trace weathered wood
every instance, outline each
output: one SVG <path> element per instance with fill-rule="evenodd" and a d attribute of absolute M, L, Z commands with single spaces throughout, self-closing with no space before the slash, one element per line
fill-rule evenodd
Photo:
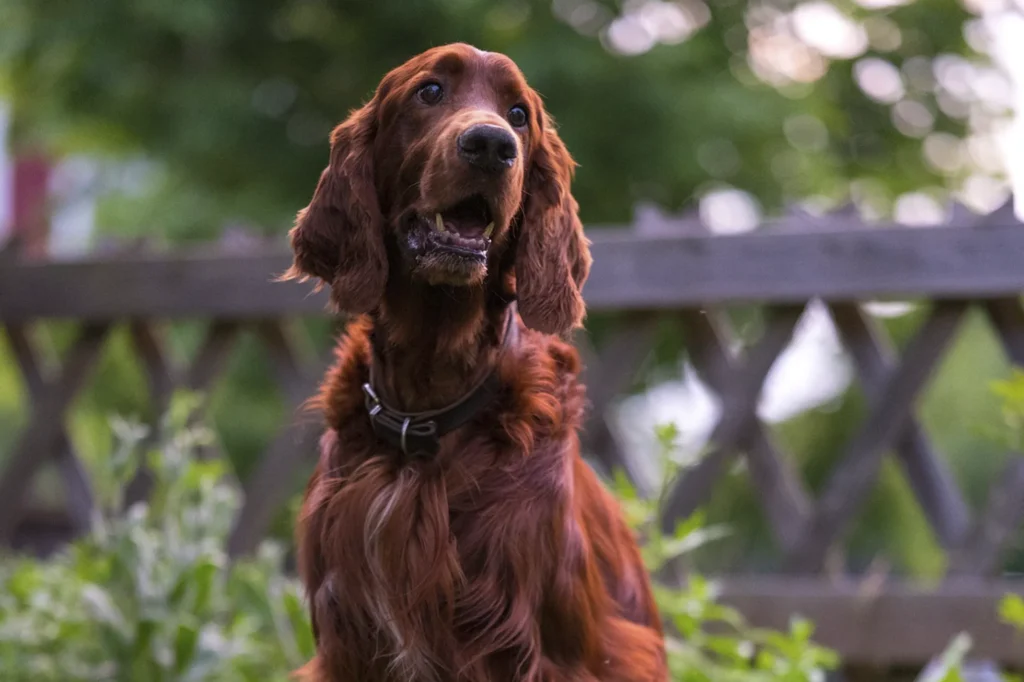
<path fill-rule="evenodd" d="M 987 315 L 993 326 L 1009 360 L 1016 365 L 1024 367 L 1024 311 L 1021 306 L 1020 296 L 987 300 L 984 307 Z"/>
<path fill-rule="evenodd" d="M 948 227 L 916 230 L 886 229 L 772 234 L 768 228 L 744 235 L 639 239 L 627 231 L 595 239 L 595 266 L 586 290 L 589 304 L 597 309 L 638 307 L 664 309 L 735 302 L 798 303 L 817 296 L 829 300 L 858 300 L 898 295 L 912 295 L 939 298 L 979 297 L 1024 290 L 1024 273 L 1018 265 L 1024 257 L 1024 231 L 1017 225 L 975 231 Z"/>
<path fill-rule="evenodd" d="M 58 434 L 54 452 L 55 461 L 64 489 L 64 500 L 70 523 L 78 535 L 87 532 L 92 526 L 95 498 L 91 479 L 73 447 L 65 437 Z"/>
<path fill-rule="evenodd" d="M 11 542 L 11 547 L 16 551 L 43 557 L 49 556 L 65 548 L 68 543 L 81 535 L 81 531 L 75 524 L 66 510 L 58 510 L 30 508 L 22 512 Z"/>
<path fill-rule="evenodd" d="M 240 326 L 233 322 L 215 322 L 210 325 L 193 361 L 184 373 L 172 363 L 161 339 L 150 322 L 135 319 L 131 326 L 133 345 L 142 362 L 148 385 L 151 405 L 156 420 L 162 418 L 168 408 L 174 389 L 183 388 L 194 391 L 204 391 L 222 373 Z M 124 497 L 126 507 L 147 498 L 152 486 L 151 476 L 144 464 L 128 484 Z M 154 443 L 160 436 L 159 424 L 155 424 L 149 440 Z M 214 450 L 208 447 L 201 450 L 201 456 L 210 457 Z M 198 420 L 200 415 L 195 415 L 193 420 Z"/>
<path fill-rule="evenodd" d="M 672 486 L 666 498 L 663 526 L 666 532 L 671 532 L 677 520 L 693 514 L 706 500 L 737 455 L 737 445 L 749 438 L 751 428 L 756 421 L 756 408 L 765 378 L 775 360 L 788 343 L 803 310 L 802 306 L 773 306 L 764 337 L 749 352 L 744 362 L 727 378 L 723 376 L 720 381 L 722 389 L 718 396 L 721 404 L 721 416 L 709 439 L 709 450 L 694 467 L 684 472 Z"/>
<path fill-rule="evenodd" d="M 134 348 L 142 364 L 143 371 L 148 385 L 152 411 L 155 415 L 162 416 L 167 408 L 177 381 L 174 376 L 174 371 L 163 342 L 151 321 L 135 320 L 129 325 Z"/>
<path fill-rule="evenodd" d="M 912 402 L 923 387 L 957 330 L 968 305 L 958 301 L 940 301 L 907 347 L 902 364 L 890 374 L 879 394 L 884 397 L 875 402 L 861 428 L 847 447 L 845 456 L 833 472 L 824 493 L 799 542 L 787 559 L 788 569 L 808 573 L 821 571 L 828 551 L 839 534 L 846 526 L 876 480 L 885 451 L 904 427 Z"/>
<path fill-rule="evenodd" d="M 964 538 L 963 545 L 952 555 L 950 573 L 955 576 L 966 576 L 987 577 L 997 572 L 1000 556 L 1024 519 L 1024 457 L 1016 452 L 990 490 L 985 514 L 980 518 L 974 531 Z"/>
<path fill-rule="evenodd" d="M 269 354 L 278 384 L 284 394 L 291 417 L 287 426 L 274 440 L 263 455 L 256 469 L 243 484 L 245 494 L 243 505 L 229 539 L 228 550 L 230 555 L 236 556 L 253 551 L 266 533 L 274 515 L 297 489 L 293 486 L 298 474 L 304 470 L 310 470 L 318 455 L 317 442 L 323 427 L 318 415 L 302 411 L 302 406 L 313 394 L 326 366 L 303 361 L 296 344 L 280 321 L 263 321 L 258 326 L 259 336 Z"/>
<path fill-rule="evenodd" d="M 1004 210 L 982 220 L 958 213 L 952 227 L 907 230 L 885 225 L 867 229 L 851 211 L 823 217 L 792 215 L 758 233 L 725 237 L 700 234 L 693 221 L 660 217 L 637 232 L 592 229 L 594 267 L 585 291 L 590 311 L 627 312 L 625 323 L 599 351 L 582 346 L 593 409 L 583 436 L 586 449 L 606 469 L 632 462 L 617 447 L 602 417 L 608 405 L 627 389 L 648 351 L 663 311 L 685 310 L 688 350 L 699 375 L 720 396 L 723 412 L 705 458 L 677 482 L 668 499 L 667 524 L 703 504 L 739 453 L 747 455 L 748 471 L 789 569 L 818 571 L 875 480 L 885 451 L 893 447 L 938 539 L 952 552 L 952 576 L 971 576 L 973 588 L 951 583 L 932 595 L 901 586 L 874 585 L 873 591 L 814 582 L 797 584 L 746 579 L 726 582 L 726 597 L 759 624 L 785 626 L 794 612 L 817 619 L 821 638 L 856 663 L 922 665 L 958 631 L 971 630 L 981 655 L 1010 662 L 1008 631 L 996 622 L 996 588 L 976 578 L 997 569 L 1001 552 L 1024 516 L 1024 465 L 1015 459 L 992 491 L 987 510 L 974 527 L 959 491 L 914 418 L 911 404 L 949 344 L 968 301 L 982 303 L 1009 358 L 1024 365 L 1024 316 L 1019 297 L 1024 288 L 1024 229 Z M 290 412 L 285 424 L 243 485 L 246 501 L 229 541 L 232 557 L 253 550 L 316 456 L 320 417 L 300 411 L 324 369 L 301 351 L 283 320 L 326 313 L 326 297 L 305 284 L 272 282 L 291 260 L 282 247 L 240 257 L 214 253 L 44 264 L 5 259 L 0 263 L 0 322 L 15 330 L 54 317 L 85 322 L 83 336 L 68 355 L 63 373 L 53 381 L 41 373 L 39 356 L 25 333 L 11 341 L 33 404 L 32 419 L 0 480 L 0 542 L 9 541 L 22 512 L 20 497 L 43 459 L 53 456 L 64 478 L 73 517 L 82 522 L 92 505 L 88 482 L 64 430 L 63 417 L 98 354 L 107 323 L 131 322 L 135 353 L 141 360 L 155 408 L 159 411 L 177 387 L 203 390 L 221 376 L 240 329 L 254 329 Z M 755 412 L 764 378 L 789 340 L 805 303 L 818 297 L 828 302 L 872 406 L 816 506 L 812 505 L 797 474 Z M 904 296 L 940 301 L 931 319 L 906 349 L 899 365 L 887 340 L 853 304 L 858 301 Z M 775 315 L 760 343 L 738 358 L 721 308 L 734 303 L 766 303 Z M 187 366 L 170 360 L 155 325 L 186 317 L 210 320 L 207 336 Z M 56 537 L 56 524 L 47 523 L 47 536 Z"/>
<path fill-rule="evenodd" d="M 241 328 L 239 324 L 235 322 L 222 320 L 214 320 L 207 329 L 204 338 L 186 375 L 185 385 L 191 390 L 204 390 L 215 382 L 223 373 Z"/>
<path fill-rule="evenodd" d="M 746 451 L 752 482 L 777 540 L 782 547 L 791 547 L 797 540 L 811 506 L 809 496 L 798 474 L 766 432 L 762 423 L 755 417 L 750 426 L 747 438 L 738 442 L 737 447 Z M 722 395 L 726 391 L 732 376 L 740 367 L 731 348 L 734 336 L 725 316 L 717 313 L 690 310 L 683 313 L 691 359 L 697 372 L 717 394 Z"/>
<path fill-rule="evenodd" d="M 10 324 L 5 327 L 10 346 L 21 376 L 24 382 L 30 398 L 35 399 L 42 394 L 45 388 L 46 382 L 43 376 L 40 360 L 30 337 L 30 332 L 25 326 L 18 324 Z"/>
<path fill-rule="evenodd" d="M 267 351 L 277 384 L 283 392 L 287 403 L 295 409 L 312 396 L 320 376 L 313 376 L 315 370 L 301 358 L 297 342 L 290 336 L 295 331 L 287 329 L 281 321 L 262 321 L 257 326 L 257 333 Z"/>
<path fill-rule="evenodd" d="M 34 401 L 30 422 L 16 441 L 12 454 L 0 479 L 0 543 L 10 545 L 24 500 L 34 476 L 61 437 L 65 412 L 92 371 L 109 329 L 109 324 L 96 323 L 85 325 L 69 352 L 60 377 L 47 384 Z"/>
<path fill-rule="evenodd" d="M 583 449 L 594 456 L 609 476 L 620 467 L 635 484 L 647 491 L 634 459 L 619 451 L 619 446 L 606 421 L 606 412 L 614 399 L 625 392 L 629 383 L 635 379 L 640 364 L 649 353 L 653 342 L 657 320 L 651 316 L 641 313 L 627 316 L 619 328 L 615 329 L 599 351 L 592 348 L 587 338 L 581 334 L 577 343 L 583 358 L 584 367 L 583 380 L 586 385 L 590 407 L 582 437 Z"/>
<path fill-rule="evenodd" d="M 773 233 L 771 226 L 755 233 L 729 236 L 644 236 L 627 229 L 590 229 L 594 265 L 584 293 L 591 310 L 670 309 L 737 302 L 802 303 L 814 297 L 847 301 L 906 295 L 940 298 L 991 298 L 1024 292 L 1024 229 L 1010 224 L 976 229 L 945 227 L 913 229 L 880 227 L 866 230 Z M 267 318 L 298 314 L 323 314 L 327 295 L 311 295 L 311 285 L 273 282 L 273 276 L 289 267 L 290 257 L 283 248 L 252 253 L 243 258 L 212 254 L 164 256 L 51 263 L 5 263 L 0 269 L 0 319 L 11 321 L 58 317 L 96 320 L 129 317 L 217 317 L 226 319 Z"/>
<path fill-rule="evenodd" d="M 84 532 L 90 527 L 94 502 L 94 497 L 90 480 L 68 435 L 65 427 L 61 424 L 56 435 L 54 447 L 55 462 L 63 483 L 68 513 L 70 522 L 77 532 Z M 7 331 L 12 350 L 32 402 L 36 402 L 42 399 L 46 388 L 46 380 L 42 373 L 42 364 L 27 329 L 19 325 L 7 325 Z"/>
<path fill-rule="evenodd" d="M 250 553 L 256 549 L 269 528 L 274 517 L 283 507 L 291 495 L 298 493 L 302 489 L 297 485 L 303 472 L 311 472 L 318 455 L 318 439 L 324 427 L 319 421 L 306 419 L 292 423 L 276 436 L 261 458 L 259 466 L 244 483 L 244 502 L 229 538 L 227 550 L 230 556 L 235 557 Z"/>
<path fill-rule="evenodd" d="M 127 509 L 139 502 L 148 498 L 152 488 L 152 475 L 145 458 L 141 453 L 148 452 L 149 447 L 157 443 L 161 437 L 159 420 L 164 416 L 170 404 L 172 394 L 177 383 L 177 379 L 162 340 L 153 327 L 155 323 L 144 320 L 133 320 L 130 325 L 130 330 L 133 347 L 141 362 L 147 384 L 151 411 L 153 416 L 152 428 L 143 443 L 136 473 L 126 487 L 123 497 L 123 505 Z"/>
<path fill-rule="evenodd" d="M 198 317 L 216 317 L 224 319 L 265 318 L 297 313 L 322 314 L 327 298 L 310 295 L 311 285 L 273 282 L 274 275 L 284 271 L 290 263 L 290 256 L 282 249 L 274 249 L 240 258 L 207 253 L 191 255 L 136 257 L 131 259 L 101 258 L 86 261 L 6 264 L 0 270 L 0 319 L 15 320 L 60 317 L 87 319 Z"/>
<path fill-rule="evenodd" d="M 959 632 L 968 632 L 973 639 L 972 656 L 994 660 L 1006 665 L 1024 666 L 1024 648 L 1012 628 L 998 621 L 998 604 L 1006 594 L 1022 592 L 1020 584 L 1014 581 L 953 584 L 931 591 L 900 583 L 886 585 L 876 593 L 866 594 L 855 584 L 837 584 L 805 578 L 799 579 L 738 577 L 721 580 L 723 601 L 741 611 L 756 626 L 787 629 L 793 616 L 798 615 L 814 622 L 816 641 L 837 651 L 846 662 L 861 664 L 920 666 L 945 648 Z"/>
<path fill-rule="evenodd" d="M 906 425 L 896 438 L 894 447 L 906 474 L 908 482 L 940 542 L 947 549 L 955 546 L 962 540 L 970 525 L 970 512 L 949 470 L 934 452 L 922 428 L 912 414 L 907 419 Z M 852 356 L 860 382 L 872 404 L 885 400 L 885 382 L 895 366 L 895 353 L 878 327 L 869 320 L 857 305 L 849 304 L 832 304 L 829 309 L 845 346 Z"/>

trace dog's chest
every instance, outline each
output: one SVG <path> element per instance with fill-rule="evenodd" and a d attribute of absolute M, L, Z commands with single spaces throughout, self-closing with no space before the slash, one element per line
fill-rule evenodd
<path fill-rule="evenodd" d="M 364 580 L 357 581 L 362 593 L 339 596 L 359 602 L 396 662 L 423 676 L 429 668 L 465 665 L 458 657 L 476 657 L 490 666 L 496 657 L 527 645 L 509 625 L 511 616 L 536 607 L 540 594 L 527 595 L 524 590 L 543 588 L 540 547 L 550 547 L 550 531 L 558 494 L 548 486 L 540 485 L 519 470 L 494 468 L 488 471 L 473 471 L 472 481 L 454 476 L 442 479 L 413 479 L 400 485 L 401 499 L 394 496 L 395 491 L 383 488 L 367 509 L 361 546 L 352 551 L 365 554 Z"/>

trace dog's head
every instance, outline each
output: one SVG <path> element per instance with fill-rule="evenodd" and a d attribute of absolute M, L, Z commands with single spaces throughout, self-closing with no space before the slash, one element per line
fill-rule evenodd
<path fill-rule="evenodd" d="M 575 165 L 537 96 L 511 59 L 460 43 L 428 50 L 386 75 L 371 100 L 332 131 L 330 159 L 309 205 L 299 212 L 291 237 L 294 254 L 293 277 L 315 277 L 330 287 L 334 304 L 347 313 L 370 312 L 380 303 L 392 269 L 400 267 L 417 286 L 483 286 L 512 255 L 520 314 L 527 326 L 549 333 L 565 333 L 580 323 L 585 311 L 580 291 L 590 269 L 590 255 L 570 187 Z"/>

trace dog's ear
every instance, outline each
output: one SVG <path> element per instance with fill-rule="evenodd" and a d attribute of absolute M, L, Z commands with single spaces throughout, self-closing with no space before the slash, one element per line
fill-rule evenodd
<path fill-rule="evenodd" d="M 578 216 L 578 206 L 570 190 L 576 164 L 554 129 L 553 121 L 538 103 L 535 108 L 536 125 L 539 130 L 538 141 L 530 155 L 525 184 L 525 202 L 518 234 L 515 258 L 516 286 L 519 311 L 524 323 L 532 329 L 552 334 L 564 335 L 580 325 L 585 315 L 585 307 L 581 292 L 589 273 L 591 262 L 589 244 Z"/>
<path fill-rule="evenodd" d="M 330 164 L 322 173 L 310 204 L 300 211 L 290 235 L 294 261 L 284 279 L 318 279 L 330 288 L 332 302 L 339 310 L 352 314 L 365 313 L 375 308 L 383 294 L 388 274 L 388 266 L 383 237 L 383 222 L 374 182 L 373 143 L 376 134 L 378 101 L 376 97 L 335 128 L 331 136 Z"/>

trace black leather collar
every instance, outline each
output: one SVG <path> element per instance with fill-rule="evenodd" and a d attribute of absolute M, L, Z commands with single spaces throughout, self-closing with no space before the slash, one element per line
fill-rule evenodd
<path fill-rule="evenodd" d="M 501 386 L 497 367 L 459 400 L 441 409 L 419 412 L 404 412 L 393 409 L 384 402 L 374 388 L 375 368 L 379 361 L 375 348 L 370 368 L 370 380 L 362 386 L 365 397 L 365 403 L 374 432 L 378 438 L 399 449 L 407 456 L 432 457 L 438 453 L 441 437 L 468 422 L 490 405 L 500 392 Z M 515 303 L 508 307 L 503 340 L 502 352 L 518 343 L 518 328 L 515 321 L 516 314 Z"/>

